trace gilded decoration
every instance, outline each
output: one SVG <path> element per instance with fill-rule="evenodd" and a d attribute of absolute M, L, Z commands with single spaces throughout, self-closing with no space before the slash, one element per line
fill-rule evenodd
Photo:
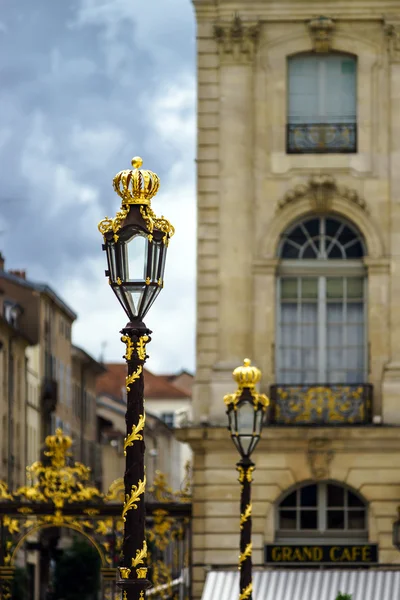
<path fill-rule="evenodd" d="M 137 343 L 137 353 L 139 360 L 145 361 L 146 357 L 146 344 L 149 340 L 149 337 L 146 335 L 140 337 Z"/>
<path fill-rule="evenodd" d="M 139 565 L 144 563 L 144 560 L 147 556 L 147 545 L 146 541 L 144 541 L 142 549 L 136 551 L 136 557 L 132 559 L 132 567 L 136 567 Z"/>
<path fill-rule="evenodd" d="M 265 411 L 269 404 L 269 400 L 266 395 L 257 393 L 255 389 L 256 384 L 261 380 L 261 371 L 256 367 L 251 365 L 250 359 L 245 358 L 243 366 L 237 367 L 233 372 L 233 377 L 238 386 L 237 391 L 233 394 L 224 395 L 224 402 L 227 407 L 233 404 L 235 411 L 240 400 L 244 388 L 248 389 L 253 399 L 254 409 L 257 410 L 260 404 Z"/>
<path fill-rule="evenodd" d="M 323 16 L 315 18 L 308 22 L 308 27 L 312 42 L 314 51 L 318 53 L 327 53 L 331 51 L 332 47 L 332 40 L 335 29 L 335 22 L 331 18 Z"/>
<path fill-rule="evenodd" d="M 392 62 L 400 62 L 400 22 L 386 22 L 385 24 L 384 31 L 386 36 L 387 42 L 388 47 L 389 57 Z"/>
<path fill-rule="evenodd" d="M 252 544 L 251 542 L 247 544 L 245 549 L 244 552 L 239 555 L 239 567 L 246 559 L 252 555 Z"/>
<path fill-rule="evenodd" d="M 140 500 L 140 496 L 145 493 L 146 481 L 146 476 L 144 476 L 143 482 L 140 478 L 137 485 L 132 485 L 131 494 L 126 494 L 122 513 L 122 517 L 125 522 L 126 520 L 126 515 L 128 511 L 133 509 L 137 509 L 137 504 Z"/>
<path fill-rule="evenodd" d="M 242 531 L 244 523 L 250 518 L 251 518 L 252 510 L 252 505 L 251 503 L 247 505 L 245 511 L 240 517 L 240 528 Z"/>
<path fill-rule="evenodd" d="M 331 175 L 315 175 L 310 177 L 306 184 L 299 184 L 293 189 L 287 192 L 279 202 L 277 208 L 280 210 L 291 204 L 306 197 L 310 198 L 311 208 L 313 211 L 325 213 L 330 211 L 332 206 L 332 202 L 335 195 L 355 204 L 367 213 L 369 212 L 365 201 L 356 190 L 348 188 L 347 186 L 339 185 Z"/>
<path fill-rule="evenodd" d="M 257 47 L 260 36 L 261 27 L 259 23 L 252 24 L 243 22 L 240 16 L 236 13 L 231 23 L 227 24 L 223 24 L 217 23 L 214 27 L 214 36 L 217 42 L 221 60 L 228 62 L 249 62 L 253 60 Z"/>
<path fill-rule="evenodd" d="M 163 586 L 162 590 L 173 589 L 173 581 L 177 574 L 189 566 L 189 542 L 188 533 L 190 509 L 185 503 L 190 501 L 190 466 L 187 467 L 187 475 L 182 490 L 172 492 L 164 475 L 158 472 L 154 482 L 147 495 L 146 501 L 147 507 L 158 498 L 163 505 L 162 509 L 148 509 L 146 530 L 147 539 L 142 548 L 136 551 L 136 556 L 128 559 L 132 565 L 118 567 L 123 541 L 124 522 L 121 513 L 121 505 L 124 500 L 124 487 L 122 478 L 114 482 L 105 494 L 90 484 L 90 469 L 80 463 L 74 462 L 71 455 L 71 439 L 63 434 L 61 430 L 57 430 L 55 435 L 46 437 L 46 449 L 43 461 L 37 461 L 27 469 L 30 475 L 30 483 L 14 492 L 7 489 L 6 485 L 1 481 L 0 520 L 3 552 L 0 558 L 0 586 L 3 600 L 6 576 L 12 581 L 16 557 L 27 539 L 44 529 L 53 527 L 66 528 L 84 536 L 98 551 L 101 561 L 103 596 L 112 600 L 115 596 L 115 573 L 118 569 L 121 579 L 144 579 L 148 569 L 144 564 L 146 556 L 154 587 Z M 131 495 L 125 498 L 124 515 L 140 500 L 144 500 L 145 480 L 137 486 L 133 486 Z M 171 503 L 175 505 L 174 514 L 169 513 Z M 178 515 L 175 514 L 179 503 L 182 507 Z M 114 580 L 110 584 L 111 574 Z"/>
<path fill-rule="evenodd" d="M 245 469 L 240 465 L 238 465 L 237 468 L 239 475 L 238 480 L 242 485 L 245 480 L 246 479 L 250 484 L 252 481 L 252 474 L 255 468 L 254 466 L 250 466 Z"/>
<path fill-rule="evenodd" d="M 132 340 L 130 336 L 125 336 L 125 335 L 121 337 L 121 341 L 125 343 L 126 345 L 126 352 L 124 356 L 124 358 L 128 361 L 130 361 L 132 357 L 134 349 L 134 345 Z"/>
<path fill-rule="evenodd" d="M 326 423 L 333 424 L 361 424 L 367 421 L 371 412 L 371 399 L 370 386 L 364 385 L 357 385 L 305 386 L 279 385 L 274 387 L 273 398 L 274 419 L 275 424 L 322 424 Z"/>
<path fill-rule="evenodd" d="M 244 589 L 242 591 L 239 597 L 239 600 L 248 600 L 251 596 L 253 589 L 252 583 L 248 583 L 250 584 Z"/>
<path fill-rule="evenodd" d="M 145 222 L 148 233 L 148 238 L 151 242 L 154 228 L 158 229 L 164 233 L 163 241 L 167 246 L 169 238 L 175 233 L 174 228 L 168 220 L 162 215 L 159 219 L 151 208 L 151 199 L 155 196 L 158 191 L 160 183 L 159 178 L 156 174 L 148 170 L 140 169 L 143 161 L 140 157 L 134 157 L 131 162 L 133 169 L 119 172 L 113 179 L 113 186 L 114 190 L 120 197 L 122 202 L 121 207 L 114 218 L 105 217 L 99 224 L 98 228 L 100 232 L 104 237 L 108 234 L 113 234 L 114 243 L 118 241 L 119 237 L 118 233 L 128 215 L 132 205 L 139 205 L 141 214 Z"/>
<path fill-rule="evenodd" d="M 331 445 L 332 445 L 330 439 L 320 438 L 314 438 L 309 441 L 307 454 L 307 458 L 311 473 L 313 478 L 317 480 L 327 479 L 330 475 L 330 464 L 334 455 Z"/>
<path fill-rule="evenodd" d="M 140 364 L 136 371 L 126 377 L 126 389 L 129 393 L 130 389 L 130 385 L 136 381 L 140 376 L 142 372 L 143 368 Z"/>
<path fill-rule="evenodd" d="M 145 415 L 139 415 L 139 421 L 137 425 L 132 427 L 132 431 L 124 440 L 124 454 L 126 457 L 126 449 L 131 446 L 133 446 L 134 441 L 143 441 L 143 436 L 139 432 L 144 430 L 145 420 Z"/>
<path fill-rule="evenodd" d="M 71 454 L 72 438 L 64 435 L 61 429 L 57 429 L 55 435 L 45 437 L 45 443 L 48 449 L 44 453 L 50 460 L 50 465 L 45 465 L 39 460 L 27 468 L 27 477 L 30 485 L 21 487 L 15 492 L 15 496 L 21 496 L 33 502 L 52 502 L 56 509 L 62 509 L 65 504 L 89 500 L 102 495 L 97 488 L 85 484 L 90 478 L 90 469 L 81 463 L 75 462 L 70 465 L 68 464 Z"/>

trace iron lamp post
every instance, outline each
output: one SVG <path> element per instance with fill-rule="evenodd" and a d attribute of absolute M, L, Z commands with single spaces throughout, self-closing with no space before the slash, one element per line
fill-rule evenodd
<path fill-rule="evenodd" d="M 239 600 L 252 600 L 252 549 L 251 534 L 252 524 L 251 515 L 252 511 L 251 494 L 252 473 L 255 467 L 251 459 L 251 455 L 260 439 L 265 412 L 269 404 L 268 398 L 264 395 L 256 392 L 255 387 L 261 378 L 261 371 L 252 365 L 250 359 L 245 359 L 244 364 L 233 371 L 233 377 L 238 385 L 237 392 L 224 396 L 224 401 L 227 407 L 227 413 L 229 420 L 229 429 L 232 440 L 238 451 L 241 458 L 237 465 L 241 487 L 240 516 L 240 554 L 239 558 L 240 580 L 240 591 Z"/>
<path fill-rule="evenodd" d="M 108 266 L 105 274 L 114 293 L 130 320 L 122 331 L 121 341 L 126 345 L 125 357 L 129 373 L 126 378 L 127 400 L 126 420 L 127 434 L 124 443 L 124 453 L 126 457 L 126 468 L 124 477 L 125 499 L 122 515 L 124 522 L 124 533 L 122 555 L 117 585 L 123 590 L 123 600 L 137 600 L 145 598 L 145 590 L 152 585 L 147 578 L 146 558 L 148 553 L 145 537 L 145 514 L 144 495 L 146 484 L 144 461 L 145 446 L 144 439 L 144 428 L 145 424 L 143 367 L 146 359 L 146 345 L 150 340 L 151 331 L 145 326 L 143 319 L 163 287 L 166 255 L 169 239 L 174 233 L 174 227 L 163 217 L 157 218 L 151 207 L 151 200 L 159 190 L 159 178 L 154 172 L 140 169 L 143 160 L 137 156 L 132 161 L 132 170 L 121 171 L 113 179 L 114 191 L 122 198 L 121 208 L 113 219 L 107 217 L 100 222 L 98 227 L 104 238 L 103 249 L 106 253 Z"/>

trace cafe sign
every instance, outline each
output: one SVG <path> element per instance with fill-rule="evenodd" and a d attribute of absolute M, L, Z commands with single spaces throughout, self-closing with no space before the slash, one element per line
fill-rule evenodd
<path fill-rule="evenodd" d="M 365 544 L 361 545 L 265 545 L 265 562 L 271 564 L 322 564 L 326 563 L 349 564 L 374 564 L 378 562 L 378 545 L 374 544 Z"/>

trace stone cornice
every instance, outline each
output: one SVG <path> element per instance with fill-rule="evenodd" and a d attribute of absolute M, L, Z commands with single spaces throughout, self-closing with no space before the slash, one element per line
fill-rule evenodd
<path fill-rule="evenodd" d="M 214 26 L 214 36 L 217 41 L 221 62 L 230 63 L 252 63 L 255 54 L 260 34 L 260 23 L 253 23 L 243 22 L 238 13 L 236 13 L 230 23 L 221 23 L 217 22 Z"/>
<path fill-rule="evenodd" d="M 373 425 L 362 427 L 318 427 L 314 426 L 306 427 L 281 427 L 265 425 L 256 453 L 273 452 L 295 453 L 300 451 L 309 452 L 311 440 L 320 439 L 326 440 L 326 444 L 331 452 L 338 453 L 352 452 L 377 453 L 383 453 L 400 452 L 400 426 Z M 192 448 L 201 449 L 209 453 L 214 450 L 235 451 L 225 425 L 206 427 L 195 426 L 175 430 L 175 435 L 178 440 L 189 444 Z"/>

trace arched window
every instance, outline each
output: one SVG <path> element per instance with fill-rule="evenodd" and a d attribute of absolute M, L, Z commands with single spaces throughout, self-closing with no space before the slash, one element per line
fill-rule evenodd
<path fill-rule="evenodd" d="M 277 290 L 276 380 L 278 385 L 291 384 L 299 385 L 352 384 L 362 384 L 366 382 L 367 372 L 366 309 L 366 274 L 362 259 L 366 252 L 363 238 L 353 225 L 335 216 L 309 217 L 291 226 L 284 234 L 278 252 L 281 261 L 278 273 Z"/>
<path fill-rule="evenodd" d="M 288 59 L 288 153 L 307 153 L 356 152 L 357 131 L 356 127 L 357 117 L 357 62 L 354 56 L 339 53 L 319 54 L 299 54 Z"/>
<path fill-rule="evenodd" d="M 358 494 L 346 487 L 332 482 L 321 482 L 302 486 L 290 492 L 282 499 L 277 507 L 276 522 L 276 535 L 277 541 L 287 541 L 291 538 L 297 539 L 302 538 L 307 541 L 311 538 L 322 538 L 326 541 L 330 538 L 347 538 L 351 541 L 365 541 L 368 536 L 368 512 L 366 503 Z"/>

